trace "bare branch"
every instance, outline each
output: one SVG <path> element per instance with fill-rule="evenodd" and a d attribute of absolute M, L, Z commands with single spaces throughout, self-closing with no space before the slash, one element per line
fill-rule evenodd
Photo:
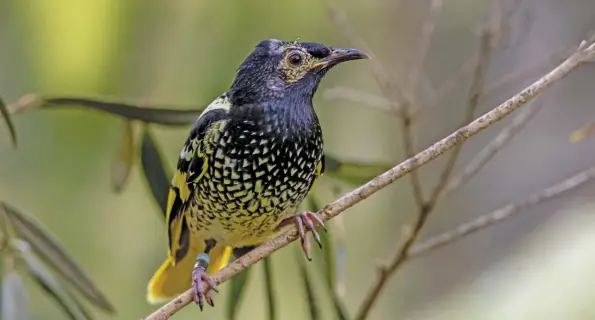
<path fill-rule="evenodd" d="M 408 86 L 406 91 L 407 99 L 411 101 L 411 105 L 415 105 L 415 91 L 418 85 L 420 77 L 423 72 L 425 59 L 427 55 L 438 19 L 442 11 L 443 5 L 443 0 L 432 0 L 427 14 L 422 26 L 418 50 L 413 53 L 413 61 L 410 66 L 408 74 Z"/>
<path fill-rule="evenodd" d="M 492 53 L 495 46 L 495 40 L 500 38 L 499 34 L 501 29 L 501 25 L 494 25 L 494 21 L 502 21 L 499 15 L 495 14 L 481 36 L 480 44 L 480 49 L 478 54 L 477 63 L 474 70 L 472 83 L 469 90 L 467 110 L 462 124 L 467 123 L 473 119 L 476 111 L 479 106 L 482 93 L 484 89 L 484 83 Z M 449 180 L 464 144 L 458 144 L 454 149 L 448 158 L 438 182 L 433 191 L 428 202 L 430 207 L 434 207 Z M 495 13 L 501 10 L 494 10 Z"/>
<path fill-rule="evenodd" d="M 499 151 L 505 147 L 510 140 L 525 127 L 525 126 L 541 108 L 544 104 L 535 100 L 526 107 L 512 120 L 511 124 L 501 130 L 492 141 L 489 142 L 467 165 L 460 174 L 454 177 L 450 180 L 443 193 L 441 198 L 445 198 L 449 194 L 459 188 L 473 176 L 496 155 Z"/>
<path fill-rule="evenodd" d="M 557 67 L 529 86 L 502 104 L 424 150 L 413 157 L 408 159 L 323 208 L 317 214 L 324 220 L 329 220 L 351 207 L 369 197 L 390 184 L 423 165 L 427 163 L 466 140 L 470 137 L 477 134 L 505 117 L 568 75 L 580 65 L 595 58 L 595 43 L 588 46 L 583 46 Z M 231 263 L 212 277 L 216 284 L 220 284 L 240 272 L 244 269 L 268 256 L 298 238 L 296 230 L 292 227 L 278 236 Z M 144 319 L 148 320 L 167 319 L 188 304 L 193 300 L 193 290 L 188 290 L 160 308 Z"/>
<path fill-rule="evenodd" d="M 491 96 L 497 93 L 510 84 L 525 78 L 535 76 L 537 72 L 542 72 L 546 70 L 549 65 L 561 61 L 576 49 L 565 46 L 542 58 L 538 56 L 535 61 L 531 61 L 529 65 L 524 68 L 508 73 L 491 83 L 485 85 L 483 96 Z M 333 87 L 325 90 L 324 98 L 330 100 L 343 100 L 362 104 L 382 110 L 390 111 L 391 106 L 389 101 L 382 97 L 369 93 L 346 87 Z M 432 110 L 445 100 L 457 87 L 468 76 L 473 72 L 477 64 L 478 55 L 472 55 L 472 57 L 465 61 L 454 74 L 445 81 L 437 88 L 436 93 L 426 105 L 424 109 Z M 410 116 L 417 118 L 418 109 Z"/>
<path fill-rule="evenodd" d="M 405 94 L 405 99 L 401 106 L 401 133 L 405 154 L 408 159 L 415 154 L 415 150 L 412 124 L 412 111 L 416 106 L 417 101 L 416 94 L 419 78 L 423 71 L 425 58 L 429 48 L 435 28 L 436 23 L 442 10 L 443 4 L 443 0 L 433 0 L 430 4 L 430 8 L 422 27 L 418 52 L 413 52 L 414 60 L 408 73 L 408 85 Z M 425 204 L 421 182 L 416 171 L 411 174 L 411 184 L 415 201 L 419 210 L 422 211 Z"/>
<path fill-rule="evenodd" d="M 511 72 L 503 76 L 502 77 L 486 86 L 485 95 L 491 95 L 500 90 L 507 85 L 520 79 L 525 78 L 539 72 L 541 72 L 548 67 L 548 64 L 562 60 L 567 56 L 573 52 L 575 48 L 564 47 L 557 50 L 541 59 L 538 56 L 536 62 L 532 62 L 528 67 Z"/>
<path fill-rule="evenodd" d="M 342 100 L 350 102 L 354 102 L 360 104 L 364 104 L 371 107 L 379 109 L 383 111 L 388 111 L 393 112 L 390 101 L 382 97 L 377 96 L 373 94 L 358 90 L 340 86 L 335 87 L 327 89 L 324 93 L 323 97 L 328 100 Z"/>
<path fill-rule="evenodd" d="M 452 91 L 469 75 L 475 70 L 478 63 L 478 55 L 473 54 L 471 58 L 467 59 L 463 65 L 459 69 L 455 74 L 442 83 L 438 88 L 435 95 L 428 105 L 427 108 L 431 110 L 433 109 L 445 100 Z"/>
<path fill-rule="evenodd" d="M 402 90 L 386 72 L 384 67 L 377 58 L 365 40 L 356 33 L 347 22 L 345 14 L 331 7 L 330 3 L 326 3 L 327 7 L 327 12 L 332 23 L 340 27 L 339 30 L 342 31 L 345 38 L 350 40 L 356 46 L 365 51 L 370 58 L 370 64 L 372 71 L 372 73 L 378 83 L 384 94 L 390 92 L 386 98 L 387 98 L 390 103 L 392 108 L 397 111 L 400 109 L 399 105 L 404 99 L 404 95 Z"/>
<path fill-rule="evenodd" d="M 530 206 L 535 205 L 574 189 L 594 179 L 595 179 L 595 166 L 559 183 L 532 195 L 526 201 L 515 204 L 511 204 L 490 213 L 486 214 L 460 225 L 454 229 L 432 237 L 412 247 L 409 253 L 410 258 L 417 257 L 453 242 L 466 236 L 501 222 L 521 212 Z"/>
<path fill-rule="evenodd" d="M 403 90 L 386 72 L 380 61 L 375 61 L 371 63 L 373 75 L 380 88 L 383 95 L 387 100 L 394 111 L 401 121 L 401 136 L 406 157 L 409 158 L 415 154 L 414 142 L 412 129 L 411 108 L 414 102 L 414 97 L 412 88 L 417 84 L 410 85 L 407 90 Z M 375 60 L 371 51 L 365 42 L 349 25 L 344 14 L 327 4 L 327 9 L 332 22 L 339 27 L 338 29 L 343 31 L 344 37 L 348 39 L 356 45 L 364 48 L 373 60 Z M 410 180 L 414 197 L 419 208 L 422 207 L 424 202 L 421 184 L 417 172 L 412 172 Z M 425 36 L 431 37 L 434 27 L 431 25 L 425 27 L 427 28 Z M 427 51 L 427 44 L 430 40 L 422 40 L 420 51 Z M 415 77 L 415 71 L 411 71 L 411 78 Z M 434 1 L 438 3 L 438 7 L 441 7 L 441 1 Z"/>
<path fill-rule="evenodd" d="M 15 115 L 20 113 L 28 109 L 37 107 L 39 104 L 39 98 L 36 94 L 30 93 L 31 94 L 26 94 L 21 97 L 18 101 L 12 104 L 8 105 L 8 109 L 11 115 Z"/>

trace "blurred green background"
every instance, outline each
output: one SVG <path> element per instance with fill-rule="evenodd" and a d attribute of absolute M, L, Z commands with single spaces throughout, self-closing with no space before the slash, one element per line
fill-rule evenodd
<path fill-rule="evenodd" d="M 2 0 L 0 4 L 0 94 L 9 104 L 28 92 L 65 96 L 106 97 L 155 105 L 203 107 L 229 87 L 239 64 L 259 40 L 270 38 L 321 42 L 333 46 L 354 46 L 329 19 L 323 1 L 222 1 L 56 0 L 52 1 Z M 77 107 L 27 112 L 14 117 L 20 146 L 13 150 L 4 126 L 0 127 L 0 198 L 39 219 L 54 234 L 114 304 L 118 314 L 111 316 L 90 307 L 96 319 L 138 319 L 158 308 L 145 303 L 146 283 L 168 252 L 163 218 L 138 165 L 134 167 L 124 191 L 118 195 L 110 188 L 110 167 L 122 138 L 122 118 Z M 530 208 L 525 214 L 408 263 L 390 282 L 372 313 L 370 319 L 420 318 L 445 319 L 586 319 L 594 318 L 595 279 L 592 265 L 595 260 L 594 184 L 589 184 L 558 199 Z M 422 233 L 422 238 L 449 229 L 472 217 L 522 199 L 595 163 L 595 138 L 573 145 L 567 138 L 573 130 L 595 118 L 592 66 L 583 67 L 543 95 L 544 110 L 466 186 L 443 203 Z M 342 159 L 396 164 L 403 159 L 399 122 L 385 112 L 364 105 L 325 98 L 326 89 L 341 85 L 379 95 L 379 89 L 366 63 L 348 64 L 329 73 L 314 99 L 324 131 L 326 150 Z M 355 314 L 376 275 L 378 263 L 387 262 L 394 253 L 403 226 L 413 218 L 414 204 L 406 177 L 329 223 L 345 231 L 344 302 L 351 316 Z M 489 84 L 567 46 L 576 46 L 595 26 L 595 3 L 588 0 L 524 0 L 509 22 L 508 45 L 494 52 L 486 80 Z M 409 63 L 430 1 L 348 0 L 335 3 L 335 8 L 345 13 L 352 28 L 364 38 L 386 70 L 398 80 Z M 434 91 L 477 51 L 479 26 L 486 20 L 487 1 L 455 0 L 445 2 L 422 74 L 421 96 L 430 101 Z M 280 319 L 308 319 L 308 310 L 294 255 L 300 244 L 295 243 L 271 256 Z M 454 130 L 462 120 L 469 82 L 463 80 L 447 100 L 422 113 L 414 126 L 417 147 L 422 149 Z M 240 311 L 240 319 L 265 319 L 267 312 L 261 262 L 255 266 Z M 171 170 L 189 128 L 152 126 Z M 557 60 L 483 97 L 479 112 L 486 112 L 555 65 Z M 62 319 L 65 315 L 27 279 L 33 319 Z M 174 319 L 224 319 L 228 287 L 222 284 L 215 306 L 200 313 L 194 305 L 182 310 Z M 507 119 L 469 141 L 457 166 L 458 171 L 511 119 Z M 341 183 L 338 192 L 329 179 L 316 192 L 323 205 L 356 187 Z M 421 170 L 424 186 L 432 186 L 444 162 L 440 158 Z M 333 316 L 327 299 L 321 305 L 324 320 Z"/>

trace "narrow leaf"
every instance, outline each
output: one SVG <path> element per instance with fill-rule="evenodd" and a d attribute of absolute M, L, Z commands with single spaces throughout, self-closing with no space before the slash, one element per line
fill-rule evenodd
<path fill-rule="evenodd" d="M 14 148 L 15 147 L 17 146 L 16 131 L 13 122 L 12 122 L 10 113 L 5 103 L 1 97 L 0 100 L 0 114 L 4 120 L 4 121 L 8 128 Z"/>
<path fill-rule="evenodd" d="M 333 303 L 336 316 L 338 320 L 346 320 L 350 319 L 348 314 L 347 309 L 342 299 L 333 291 L 332 292 L 332 288 L 329 288 L 331 296 Z"/>
<path fill-rule="evenodd" d="M 123 125 L 121 141 L 117 154 L 112 163 L 111 180 L 112 187 L 115 192 L 120 192 L 128 179 L 132 166 L 134 158 L 134 145 L 132 125 L 130 121 L 125 121 Z"/>
<path fill-rule="evenodd" d="M 159 205 L 164 216 L 166 213 L 167 199 L 170 183 L 170 174 L 167 173 L 165 165 L 156 142 L 154 139 L 147 126 L 145 129 L 142 140 L 141 155 L 141 162 L 145 177 L 155 199 Z"/>
<path fill-rule="evenodd" d="M 581 141 L 585 139 L 594 134 L 595 134 L 595 122 L 588 124 L 581 127 L 573 132 L 570 137 L 571 142 L 576 143 Z"/>
<path fill-rule="evenodd" d="M 28 307 L 29 302 L 26 290 L 20 277 L 14 269 L 4 270 L 2 282 L 2 320 L 29 320 Z M 5 257 L 5 259 L 10 259 L 13 257 Z"/>
<path fill-rule="evenodd" d="M 341 161 L 334 157 L 327 154 L 325 157 L 325 175 L 350 183 L 360 185 L 369 181 L 378 175 L 392 168 L 392 166 L 387 164 L 373 163 L 369 163 L 347 162 Z"/>
<path fill-rule="evenodd" d="M 108 113 L 120 116 L 130 120 L 139 120 L 148 123 L 152 123 L 173 126 L 184 126 L 192 124 L 197 119 L 204 109 L 200 108 L 184 110 L 185 109 L 176 109 L 145 107 L 128 103 L 95 99 L 68 97 L 57 97 L 55 98 L 47 98 L 41 106 L 45 108 L 67 106 L 81 106 Z"/>
<path fill-rule="evenodd" d="M 337 236 L 341 232 L 332 225 L 327 225 L 328 232 L 319 232 L 323 248 L 323 268 L 322 273 L 326 281 L 326 287 L 333 303 L 337 319 L 350 319 L 343 302 L 337 291 L 338 285 L 344 282 L 343 276 L 345 242 L 343 238 Z M 308 207 L 310 211 L 317 212 L 322 208 L 313 195 L 308 195 Z M 312 286 L 311 278 L 308 278 L 309 286 Z M 303 264 L 302 260 L 299 262 Z M 313 308 L 312 304 L 310 307 Z"/>
<path fill-rule="evenodd" d="M 228 290 L 230 295 L 228 304 L 227 315 L 227 320 L 235 320 L 246 286 L 248 281 L 251 268 L 247 268 L 242 271 L 230 279 L 229 290 Z"/>
<path fill-rule="evenodd" d="M 328 232 L 319 232 L 323 249 L 321 250 L 315 250 L 317 251 L 321 251 L 322 256 L 323 254 L 322 266 L 324 270 L 324 277 L 327 283 L 330 288 L 334 288 L 335 282 L 335 247 L 334 243 L 331 238 L 331 235 L 334 233 L 331 225 L 326 225 Z M 312 194 L 307 197 L 308 201 L 308 210 L 315 212 L 319 211 L 321 207 L 318 202 Z"/>
<path fill-rule="evenodd" d="M 81 320 L 92 319 L 79 302 L 74 300 L 63 290 L 58 282 L 51 273 L 32 252 L 28 243 L 20 240 L 12 240 L 10 245 L 20 253 L 20 256 L 27 266 L 29 272 L 32 277 L 48 295 L 54 299 L 71 320 Z"/>
<path fill-rule="evenodd" d="M 263 265 L 264 263 L 265 284 L 267 297 L 268 309 L 268 320 L 272 320 L 276 319 L 276 303 L 274 289 L 273 274 L 270 256 L 266 258 L 264 258 Z"/>
<path fill-rule="evenodd" d="M 305 291 L 309 309 L 310 318 L 313 320 L 317 320 L 321 319 L 320 313 L 316 297 L 313 286 L 313 282 L 308 272 L 307 267 L 304 262 L 304 258 L 300 256 L 297 258 L 299 266 L 300 277 L 303 281 Z"/>
<path fill-rule="evenodd" d="M 6 215 L 19 237 L 27 241 L 39 256 L 50 265 L 63 277 L 94 304 L 104 310 L 113 313 L 115 309 L 80 266 L 72 259 L 52 235 L 37 221 L 5 203 L 0 203 L 3 207 Z"/>

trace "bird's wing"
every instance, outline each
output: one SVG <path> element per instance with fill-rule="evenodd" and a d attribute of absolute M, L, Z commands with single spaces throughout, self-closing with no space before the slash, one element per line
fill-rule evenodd
<path fill-rule="evenodd" d="M 169 191 L 166 214 L 166 222 L 168 227 L 169 249 L 170 256 L 174 257 L 174 263 L 181 260 L 188 252 L 190 241 L 190 232 L 184 212 L 194 193 L 194 189 L 208 168 L 208 157 L 213 150 L 212 143 L 216 138 L 220 129 L 226 124 L 227 114 L 231 106 L 229 101 L 224 94 L 210 104 L 195 122 L 181 151 L 176 170 L 172 179 Z"/>

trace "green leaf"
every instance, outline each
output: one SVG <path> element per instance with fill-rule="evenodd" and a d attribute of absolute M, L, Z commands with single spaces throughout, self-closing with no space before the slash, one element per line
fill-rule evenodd
<path fill-rule="evenodd" d="M 111 171 L 111 181 L 112 187 L 115 192 L 120 192 L 128 179 L 134 159 L 134 141 L 132 125 L 130 121 L 124 121 L 121 142 L 117 152 L 117 154 L 113 161 Z"/>
<path fill-rule="evenodd" d="M 299 267 L 300 277 L 303 281 L 305 291 L 309 309 L 310 317 L 312 320 L 316 320 L 321 319 L 318 305 L 316 296 L 314 291 L 313 284 L 312 280 L 305 264 L 303 257 L 298 255 L 298 259 L 297 257 Z"/>
<path fill-rule="evenodd" d="M 320 251 L 323 256 L 322 263 L 321 263 L 324 270 L 324 276 L 326 280 L 329 287 L 334 288 L 335 282 L 335 245 L 331 238 L 333 231 L 330 225 L 327 225 L 328 232 L 318 232 L 321 239 L 322 246 L 323 250 L 315 250 Z M 315 212 L 319 211 L 322 208 L 312 194 L 307 197 L 308 203 L 308 210 Z M 321 261 L 318 258 L 317 261 Z"/>
<path fill-rule="evenodd" d="M 272 320 L 276 319 L 276 303 L 274 289 L 273 273 L 272 268 L 270 256 L 266 258 L 265 257 L 263 262 L 264 266 L 265 280 L 267 299 L 268 305 L 268 320 Z"/>
<path fill-rule="evenodd" d="M 230 279 L 229 284 L 230 287 L 228 291 L 230 295 L 228 304 L 227 315 L 227 319 L 232 320 L 236 319 L 237 312 L 245 290 L 248 281 L 251 268 L 247 268 L 242 271 Z"/>
<path fill-rule="evenodd" d="M 36 282 L 45 292 L 55 300 L 70 319 L 77 320 L 86 320 L 91 318 L 80 303 L 63 290 L 58 282 L 50 272 L 32 252 L 28 243 L 24 241 L 15 239 L 11 241 L 11 245 L 16 251 L 20 253 L 20 256 L 27 266 L 29 273 Z"/>
<path fill-rule="evenodd" d="M 29 317 L 28 306 L 29 302 L 26 290 L 20 277 L 14 269 L 4 270 L 2 282 L 2 307 L 1 312 L 2 316 L 1 319 L 6 320 L 27 320 Z M 3 259 L 12 259 L 12 257 L 6 257 Z"/>
<path fill-rule="evenodd" d="M 335 236 L 338 232 L 332 225 L 327 223 L 327 228 L 328 232 L 319 232 L 323 248 L 322 252 L 323 258 L 322 268 L 318 268 L 318 270 L 322 269 L 322 273 L 327 285 L 325 286 L 333 302 L 336 317 L 339 319 L 350 319 L 343 302 L 336 289 L 338 281 L 344 281 L 338 275 L 342 275 L 344 266 L 344 254 L 345 244 L 344 239 Z M 317 212 L 322 208 L 313 195 L 308 195 L 308 209 L 313 212 Z M 312 286 L 311 278 L 308 278 L 308 286 Z M 299 261 L 303 265 L 303 259 Z M 310 309 L 314 308 L 311 304 Z"/>
<path fill-rule="evenodd" d="M 165 216 L 166 212 L 167 200 L 170 184 L 170 174 L 166 172 L 165 165 L 156 142 L 153 137 L 147 125 L 144 131 L 142 140 L 141 153 L 141 161 L 144 174 L 154 197 L 161 209 L 162 214 Z"/>
<path fill-rule="evenodd" d="M 350 319 L 347 310 L 343 301 L 331 288 L 328 289 L 332 291 L 330 292 L 333 302 L 334 308 L 337 319 L 341 320 L 345 320 Z"/>
<path fill-rule="evenodd" d="M 189 110 L 164 108 L 144 107 L 128 103 L 95 99 L 71 97 L 56 97 L 54 98 L 46 98 L 42 104 L 43 108 L 67 106 L 81 106 L 108 113 L 120 116 L 130 120 L 139 120 L 148 123 L 152 123 L 173 126 L 184 126 L 193 124 L 205 108 L 187 109 Z"/>
<path fill-rule="evenodd" d="M 592 122 L 579 128 L 572 133 L 570 137 L 571 142 L 576 143 L 580 142 L 585 139 L 595 134 L 595 122 Z"/>
<path fill-rule="evenodd" d="M 86 297 L 94 304 L 104 310 L 113 313 L 115 309 L 80 266 L 71 258 L 53 236 L 37 221 L 5 203 L 0 203 L 11 225 L 15 230 L 19 237 L 27 241 L 39 256 Z"/>
<path fill-rule="evenodd" d="M 378 175 L 392 168 L 392 165 L 376 163 L 370 163 L 348 162 L 341 161 L 334 157 L 327 154 L 325 156 L 325 175 L 350 183 L 360 185 L 369 181 Z"/>
<path fill-rule="evenodd" d="M 10 113 L 5 103 L 1 97 L 0 100 L 0 114 L 4 120 L 7 126 L 10 133 L 11 139 L 14 147 L 18 146 L 17 145 L 16 132 L 13 122 L 12 122 Z"/>

